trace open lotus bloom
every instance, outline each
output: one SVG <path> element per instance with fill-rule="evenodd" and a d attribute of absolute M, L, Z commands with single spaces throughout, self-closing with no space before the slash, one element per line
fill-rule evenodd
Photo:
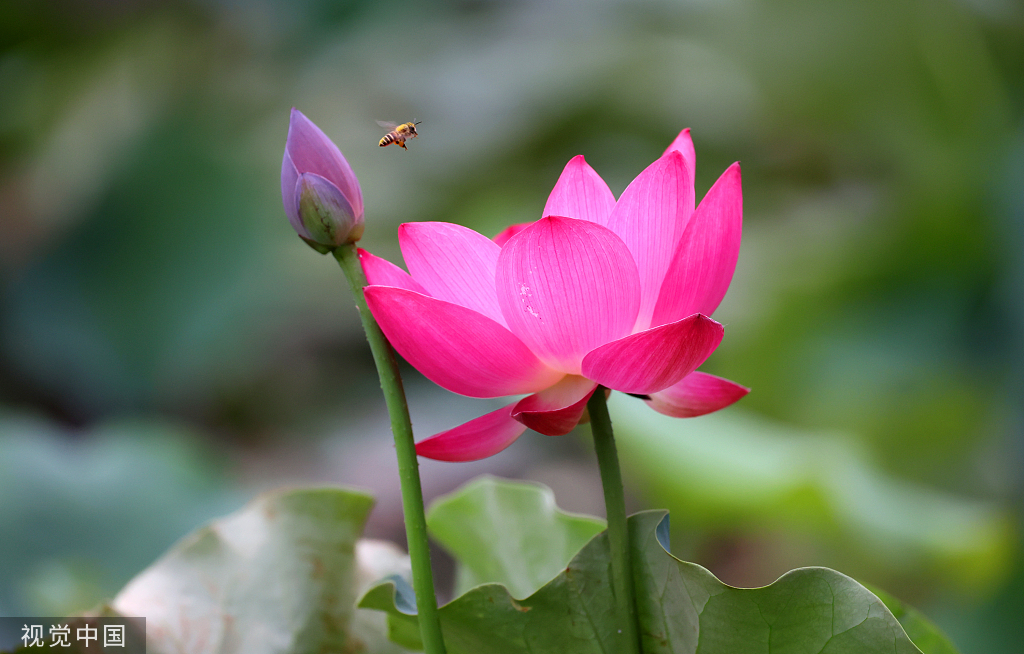
<path fill-rule="evenodd" d="M 370 285 L 364 290 L 370 309 L 395 349 L 429 379 L 453 392 L 477 398 L 530 394 L 503 408 L 417 443 L 417 453 L 430 459 L 469 461 L 493 455 L 507 447 L 528 428 L 550 435 L 568 434 L 583 417 L 587 401 L 599 385 L 642 397 L 654 410 L 675 417 L 693 417 L 721 409 L 744 396 L 750 390 L 733 382 L 696 371 L 723 339 L 723 326 L 710 318 L 725 294 L 736 266 L 742 230 L 742 196 L 739 164 L 730 165 L 695 209 L 693 146 L 688 129 L 616 199 L 600 176 L 578 155 L 568 163 L 548 199 L 540 221 L 507 229 L 492 240 L 463 226 L 445 223 L 408 223 L 399 228 L 400 245 L 409 273 L 364 251 L 359 254 Z"/>

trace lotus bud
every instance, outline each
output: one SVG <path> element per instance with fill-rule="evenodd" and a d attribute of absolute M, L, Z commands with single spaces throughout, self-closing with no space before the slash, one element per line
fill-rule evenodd
<path fill-rule="evenodd" d="M 315 125 L 299 111 L 293 107 L 283 159 L 281 177 L 283 204 L 290 223 L 301 238 L 319 252 L 326 253 L 345 243 L 357 242 L 364 232 L 363 203 L 359 183 L 347 161 L 334 143 Z"/>

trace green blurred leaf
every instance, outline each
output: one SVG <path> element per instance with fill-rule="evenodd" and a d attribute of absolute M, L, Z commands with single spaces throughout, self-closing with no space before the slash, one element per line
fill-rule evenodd
<path fill-rule="evenodd" d="M 654 511 L 631 516 L 630 525 L 644 652 L 691 652 L 741 654 L 746 652 L 911 653 L 920 652 L 882 601 L 849 577 L 825 568 L 796 569 L 765 588 L 741 589 L 725 586 L 703 567 L 676 559 L 667 550 L 668 524 L 666 512 Z M 525 599 L 516 600 L 505 585 L 490 583 L 475 587 L 439 610 L 450 654 L 589 652 L 622 651 L 608 579 L 609 555 L 605 533 L 592 538 L 558 576 Z M 470 485 L 448 498 L 439 510 L 457 515 L 467 524 L 483 518 L 474 511 L 501 509 L 493 520 L 511 519 L 523 532 L 516 537 L 545 539 L 552 522 L 542 519 L 530 527 L 529 516 L 514 516 L 532 505 L 544 505 L 551 492 L 538 486 L 486 479 Z M 407 646 L 415 646 L 416 615 L 409 585 L 388 580 L 367 592 L 358 605 L 388 612 L 394 633 L 402 636 Z M 517 501 L 495 502 L 487 497 L 496 493 L 515 497 Z M 478 566 L 481 553 L 471 551 L 470 557 Z M 499 558 L 509 548 L 498 547 Z M 454 511 L 459 507 L 470 507 L 470 511 Z"/>
<path fill-rule="evenodd" d="M 175 541 L 197 525 L 240 504 L 238 492 L 227 487 L 223 462 L 198 434 L 179 425 L 155 420 L 118 420 L 97 425 L 87 430 L 72 430 L 0 409 L 0 615 L 67 615 L 85 609 L 110 596 Z"/>
<path fill-rule="evenodd" d="M 527 597 L 553 578 L 590 539 L 605 529 L 605 522 L 597 518 L 565 512 L 558 508 L 551 490 L 541 485 L 507 481 L 488 476 L 482 476 L 433 502 L 428 512 L 427 522 L 432 536 L 459 561 L 457 594 L 483 583 L 501 583 L 516 597 Z"/>
<path fill-rule="evenodd" d="M 613 393 L 608 404 L 619 434 L 617 441 L 624 468 L 643 480 L 652 503 L 667 507 L 679 521 L 715 526 L 771 520 L 836 537 L 841 546 L 859 551 L 876 565 L 899 567 L 900 571 L 928 572 L 969 589 L 983 588 L 1005 573 L 1013 545 L 1013 533 L 1008 515 L 993 504 L 959 497 L 890 477 L 876 470 L 852 442 L 833 435 L 807 433 L 748 416 L 736 410 L 683 421 L 660 415 L 632 398 Z"/>
<path fill-rule="evenodd" d="M 916 609 L 905 604 L 900 600 L 873 586 L 868 586 L 873 593 L 884 602 L 886 606 L 899 621 L 908 635 L 924 654 L 957 654 L 957 650 L 945 634 L 933 623 Z"/>
<path fill-rule="evenodd" d="M 146 617 L 150 652 L 157 654 L 200 654 L 243 651 L 248 654 L 334 651 L 391 653 L 402 651 L 386 639 L 384 621 L 354 608 L 354 600 L 365 587 L 388 572 L 408 571 L 407 559 L 388 544 L 358 540 L 374 500 L 369 495 L 351 490 L 320 488 L 264 494 L 238 512 L 218 520 L 194 532 L 128 584 L 111 604 L 122 615 Z"/>

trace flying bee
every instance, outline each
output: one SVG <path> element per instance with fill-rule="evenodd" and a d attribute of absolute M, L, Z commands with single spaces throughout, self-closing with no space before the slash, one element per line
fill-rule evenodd
<path fill-rule="evenodd" d="M 379 147 L 384 147 L 394 143 L 403 149 L 407 150 L 405 143 L 408 138 L 418 138 L 418 134 L 415 126 L 423 121 L 410 122 L 398 124 L 392 122 L 376 121 L 380 126 L 390 130 L 379 142 Z"/>

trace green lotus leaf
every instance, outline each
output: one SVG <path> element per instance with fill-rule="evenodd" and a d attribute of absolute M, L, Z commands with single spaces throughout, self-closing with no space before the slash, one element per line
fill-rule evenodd
<path fill-rule="evenodd" d="M 668 514 L 659 510 L 632 515 L 629 522 L 643 653 L 760 654 L 805 653 L 826 654 L 921 654 L 954 652 L 926 647 L 932 632 L 910 631 L 924 636 L 920 650 L 884 602 L 865 587 L 845 575 L 826 568 L 797 568 L 764 588 L 743 589 L 726 586 L 701 566 L 676 559 L 668 549 Z M 449 654 L 489 654 L 601 653 L 625 651 L 608 580 L 610 563 L 606 532 L 594 536 L 553 579 L 527 595 L 515 593 L 502 583 L 487 583 L 474 587 L 439 609 Z M 493 576 L 513 576 L 499 570 L 501 557 L 510 557 L 512 570 L 523 570 L 522 555 L 514 551 L 518 542 L 561 538 L 551 534 L 559 525 L 546 508 L 531 534 L 529 516 L 513 515 L 533 505 L 544 505 L 548 491 L 537 486 L 489 479 L 468 485 L 432 509 L 432 525 L 443 517 L 446 530 L 459 523 L 467 533 L 485 529 L 481 526 L 508 521 L 515 525 L 502 547 L 473 549 L 471 545 L 480 536 L 446 534 L 443 539 L 458 542 L 457 559 L 466 554 L 476 574 L 489 569 Z M 411 588 L 402 581 L 389 580 L 370 589 L 358 605 L 387 612 L 391 631 L 405 647 L 419 647 L 415 601 Z M 516 587 L 530 588 L 530 581 L 518 580 Z M 518 495 L 531 493 L 537 496 L 532 502 Z"/>
<path fill-rule="evenodd" d="M 208 524 L 182 540 L 154 564 L 135 577 L 116 597 L 109 608 L 121 615 L 146 617 L 148 651 L 152 654 L 220 654 L 230 652 L 253 654 L 301 654 L 332 651 L 390 654 L 404 651 L 386 638 L 386 625 L 381 616 L 354 608 L 355 600 L 370 584 L 391 573 L 408 574 L 408 558 L 393 544 L 359 538 L 374 500 L 366 493 L 336 488 L 315 488 L 263 494 L 238 512 Z"/>
<path fill-rule="evenodd" d="M 433 502 L 426 518 L 431 536 L 460 562 L 456 589 L 459 594 L 484 582 L 502 583 L 514 597 L 527 597 L 556 576 L 588 541 L 605 529 L 605 522 L 595 517 L 568 513 L 556 506 L 553 492 L 543 485 L 508 481 L 489 476 L 482 476 Z"/>
<path fill-rule="evenodd" d="M 920 649 L 926 654 L 957 654 L 957 650 L 942 631 L 933 623 L 916 609 L 907 605 L 884 591 L 872 586 L 868 586 L 871 591 L 881 599 L 901 624 L 906 632 Z"/>

